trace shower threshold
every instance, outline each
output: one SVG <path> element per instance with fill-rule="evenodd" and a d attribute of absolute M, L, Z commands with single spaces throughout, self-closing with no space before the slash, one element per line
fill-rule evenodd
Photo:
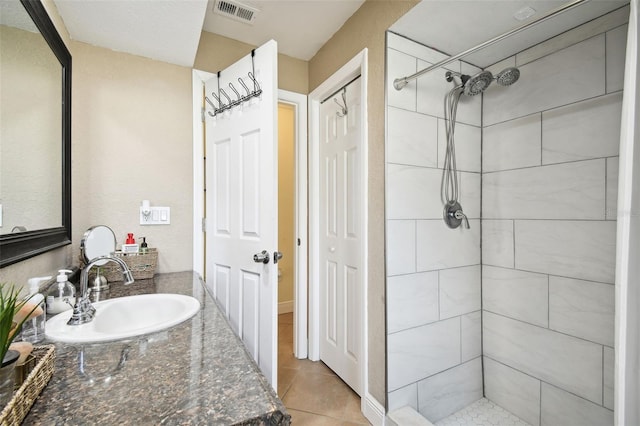
<path fill-rule="evenodd" d="M 531 426 L 530 424 L 485 398 L 483 398 L 447 417 L 435 423 L 436 426 L 527 426 Z"/>

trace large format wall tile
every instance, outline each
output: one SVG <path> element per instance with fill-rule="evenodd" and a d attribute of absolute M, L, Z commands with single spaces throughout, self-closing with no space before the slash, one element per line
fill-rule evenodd
<path fill-rule="evenodd" d="M 456 163 L 458 171 L 477 172 L 481 172 L 481 160 L 482 132 L 480 127 L 473 126 L 461 123 L 457 123 L 454 130 L 454 141 L 456 157 Z M 444 168 L 447 143 L 446 127 L 444 119 L 438 119 L 438 168 Z"/>
<path fill-rule="evenodd" d="M 520 168 L 536 166 L 541 165 L 541 114 L 538 113 L 483 128 L 483 147 L 482 158 L 483 172 L 488 172 Z"/>
<path fill-rule="evenodd" d="M 411 220 L 386 220 L 386 231 L 387 249 L 386 257 L 387 275 L 390 276 L 416 272 L 416 222 Z"/>
<path fill-rule="evenodd" d="M 440 182 L 442 171 L 438 169 L 402 165 L 388 164 L 387 169 L 387 219 L 433 219 L 442 217 L 442 204 L 440 196 Z"/>
<path fill-rule="evenodd" d="M 480 219 L 481 189 L 481 173 L 475 173 L 459 172 L 459 189 L 460 193 L 459 197 L 459 201 L 468 219 Z M 441 206 L 441 215 L 443 212 L 443 206 Z"/>
<path fill-rule="evenodd" d="M 435 422 L 448 416 L 483 397 L 481 358 L 480 357 L 418 382 L 418 410 L 428 421 Z"/>
<path fill-rule="evenodd" d="M 623 89 L 625 60 L 626 54 L 626 46 L 628 25 L 623 25 L 606 33 L 606 54 L 607 58 L 606 63 L 607 68 L 606 83 L 607 92 L 609 93 Z"/>
<path fill-rule="evenodd" d="M 389 277 L 387 281 L 387 334 L 429 323 L 439 319 L 438 298 L 438 271 L 403 275 Z"/>
<path fill-rule="evenodd" d="M 619 167 L 619 157 L 615 157 L 607 158 L 606 187 L 606 220 L 617 220 L 618 181 Z"/>
<path fill-rule="evenodd" d="M 510 268 L 514 268 L 514 222 L 511 220 L 488 220 L 482 219 L 482 257 L 483 265 L 490 265 Z"/>
<path fill-rule="evenodd" d="M 616 223 L 611 221 L 524 221 L 515 222 L 515 267 L 518 269 L 589 280 L 607 283 L 614 283 L 616 245 L 615 244 Z"/>
<path fill-rule="evenodd" d="M 614 410 L 614 398 L 615 376 L 615 364 L 614 349 L 609 347 L 604 347 L 603 380 L 604 393 L 603 398 L 603 405 L 607 408 Z"/>
<path fill-rule="evenodd" d="M 482 279 L 483 286 L 482 290 L 483 308 L 488 311 L 544 327 L 548 327 L 548 275 L 487 266 L 483 266 Z"/>
<path fill-rule="evenodd" d="M 483 346 L 484 354 L 502 363 L 547 382 L 553 384 L 594 402 L 601 403 L 603 394 L 602 383 L 603 378 L 602 367 L 603 358 L 602 346 L 587 341 L 484 311 L 483 316 Z"/>
<path fill-rule="evenodd" d="M 484 374 L 485 396 L 496 404 L 519 417 L 532 425 L 539 425 L 540 421 L 540 381 L 519 371 L 515 370 L 488 357 L 484 357 Z"/>
<path fill-rule="evenodd" d="M 549 328 L 574 336 L 582 338 L 605 345 L 614 347 L 614 306 L 615 298 L 613 285 L 551 276 L 549 280 Z"/>
<path fill-rule="evenodd" d="M 489 90 L 484 93 L 483 122 L 485 126 L 538 112 L 603 94 L 605 93 L 605 39 L 604 34 L 584 41 L 520 67 L 521 77 L 517 83 L 503 90 Z"/>
<path fill-rule="evenodd" d="M 387 185 L 387 219 L 438 219 L 443 217 L 443 204 L 441 196 L 441 188 L 442 170 L 438 169 L 404 165 L 388 164 L 387 169 L 388 180 Z M 480 173 L 459 172 L 459 199 L 468 218 L 479 218 L 480 212 Z"/>
<path fill-rule="evenodd" d="M 439 271 L 439 278 L 440 290 L 439 294 L 440 306 L 440 319 L 444 319 L 476 311 L 481 308 L 481 269 L 479 264 L 474 266 L 448 269 Z"/>
<path fill-rule="evenodd" d="M 548 164 L 605 157 L 618 155 L 619 149 L 622 100 L 622 93 L 618 92 L 611 95 L 603 96 L 544 112 L 542 116 L 542 156 L 543 164 Z"/>
<path fill-rule="evenodd" d="M 410 111 L 390 107 L 388 111 L 387 126 L 388 130 L 387 145 L 387 162 L 391 163 L 430 167 L 437 167 L 438 159 L 438 122 L 436 118 Z"/>
<path fill-rule="evenodd" d="M 456 229 L 449 229 L 441 218 L 440 220 L 423 220 L 417 221 L 416 244 L 417 267 L 419 271 L 428 271 L 480 264 L 480 220 L 469 220 L 470 230 L 461 226 Z"/>
<path fill-rule="evenodd" d="M 613 426 L 614 422 L 613 411 L 604 408 L 549 384 L 542 383 L 541 392 L 541 426 L 556 426 L 561 425 L 574 426 Z"/>
<path fill-rule="evenodd" d="M 387 337 L 388 357 L 388 390 L 392 391 L 452 367 L 460 363 L 460 318 L 454 318 L 434 323 L 391 334 Z"/>
<path fill-rule="evenodd" d="M 465 362 L 482 355 L 482 318 L 481 311 L 477 311 L 461 316 L 461 361 Z"/>
<path fill-rule="evenodd" d="M 509 219 L 604 219 L 605 207 L 605 159 L 600 159 L 570 163 L 483 174 L 483 214 L 484 218 Z"/>
<path fill-rule="evenodd" d="M 388 412 L 407 406 L 411 406 L 414 410 L 418 411 L 417 390 L 417 383 L 413 383 L 389 393 L 388 396 L 388 405 L 389 403 Z"/>
<path fill-rule="evenodd" d="M 404 53 L 391 49 L 387 49 L 387 86 L 389 89 L 387 95 L 388 105 L 412 111 L 416 111 L 416 79 L 411 82 L 400 91 L 393 89 L 393 80 L 396 78 L 414 74 L 417 69 L 417 59 Z"/>

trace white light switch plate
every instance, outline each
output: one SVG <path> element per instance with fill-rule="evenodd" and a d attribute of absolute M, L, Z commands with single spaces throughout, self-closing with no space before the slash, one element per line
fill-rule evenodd
<path fill-rule="evenodd" d="M 140 225 L 170 225 L 170 207 L 154 207 L 156 206 L 150 208 L 151 212 L 148 216 L 145 216 L 142 211 L 142 207 L 140 207 Z"/>

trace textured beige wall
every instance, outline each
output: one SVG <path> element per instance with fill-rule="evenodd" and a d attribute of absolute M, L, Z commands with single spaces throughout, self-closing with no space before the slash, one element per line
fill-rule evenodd
<path fill-rule="evenodd" d="M 17 284 L 25 284 L 25 279 L 35 276 L 55 275 L 56 270 L 64 266 L 70 265 L 72 261 L 72 246 L 68 246 L 62 247 L 21 262 L 0 269 L 0 282 L 11 282 Z M 55 5 L 52 0 L 41 0 L 58 32 L 67 46 L 69 47 L 70 40 L 67 29 L 64 25 Z"/>
<path fill-rule="evenodd" d="M 76 253 L 83 232 L 89 227 L 100 224 L 111 226 L 120 245 L 131 231 L 140 243 L 144 235 L 150 247 L 159 248 L 158 272 L 172 272 L 192 269 L 193 178 L 192 171 L 192 69 L 72 41 L 73 68 L 73 162 L 73 217 L 74 253 Z M 144 198 L 150 200 L 152 206 L 167 206 L 171 208 L 171 225 L 141 226 L 139 222 L 139 205 Z"/>
<path fill-rule="evenodd" d="M 278 108 L 278 246 L 284 257 L 278 263 L 279 274 L 278 283 L 278 299 L 279 303 L 293 301 L 294 297 L 294 261 L 295 198 L 295 106 L 279 103 Z"/>
<path fill-rule="evenodd" d="M 385 95 L 384 91 L 385 73 L 385 30 L 415 5 L 418 0 L 367 0 L 361 7 L 309 62 L 309 90 L 313 90 L 364 48 L 368 48 L 368 91 L 369 195 L 368 206 L 369 224 L 368 237 L 369 241 L 368 264 L 369 287 L 368 296 L 368 342 L 369 361 L 368 365 L 369 393 L 384 405 L 386 388 L 385 379 L 385 328 L 384 213 L 384 169 L 385 115 Z"/>
<path fill-rule="evenodd" d="M 251 52 L 256 46 L 211 33 L 202 31 L 200 41 L 194 64 L 195 69 L 214 73 L 227 67 Z M 298 93 L 305 94 L 309 93 L 308 88 L 308 62 L 281 54 L 278 54 L 278 88 Z"/>

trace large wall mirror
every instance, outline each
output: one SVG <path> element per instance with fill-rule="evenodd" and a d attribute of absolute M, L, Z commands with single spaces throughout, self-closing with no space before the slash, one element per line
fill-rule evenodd
<path fill-rule="evenodd" d="M 71 243 L 71 56 L 43 6 L 39 0 L 0 1 L 0 4 L 0 114 L 0 268 Z"/>

